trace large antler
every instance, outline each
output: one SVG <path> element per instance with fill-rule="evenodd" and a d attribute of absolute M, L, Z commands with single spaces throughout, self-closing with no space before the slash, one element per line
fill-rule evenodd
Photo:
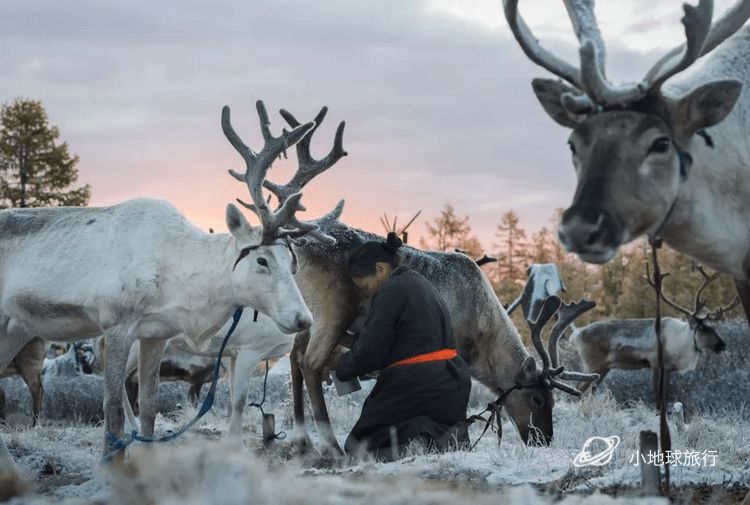
<path fill-rule="evenodd" d="M 659 290 L 661 295 L 661 299 L 670 306 L 677 311 L 682 313 L 689 317 L 693 314 L 690 310 L 678 304 L 669 298 L 663 291 L 664 290 Z M 649 263 L 646 263 L 646 279 L 651 287 L 656 288 L 656 284 L 655 280 L 652 276 L 650 269 Z M 662 278 L 666 278 L 669 274 L 669 272 L 661 273 Z"/>
<path fill-rule="evenodd" d="M 281 136 L 275 138 L 270 130 L 270 122 L 264 103 L 260 100 L 256 102 L 264 144 L 262 150 L 257 154 L 243 142 L 231 124 L 230 108 L 224 105 L 221 121 L 224 134 L 245 161 L 246 169 L 244 174 L 229 169 L 230 175 L 247 185 L 253 203 L 249 204 L 238 200 L 242 204 L 257 214 L 261 221 L 263 229 L 262 243 L 267 244 L 292 233 L 307 233 L 317 228 L 314 224 L 299 222 L 295 216 L 295 211 L 304 209 L 300 202 L 302 193 L 291 195 L 277 211 L 272 212 L 263 196 L 262 188 L 268 171 L 275 160 L 291 146 L 303 139 L 315 126 L 314 122 L 298 125 L 291 131 L 284 130 Z M 282 231 L 283 226 L 288 229 Z"/>
<path fill-rule="evenodd" d="M 647 94 L 656 92 L 667 79 L 689 67 L 700 57 L 708 53 L 739 29 L 750 16 L 750 0 L 740 0 L 712 25 L 713 0 L 699 0 L 698 6 L 684 5 L 685 14 L 681 21 L 685 29 L 686 42 L 670 51 L 655 63 L 640 82 L 621 85 L 612 84 L 606 79 L 605 62 L 605 49 L 594 13 L 594 0 L 563 0 L 580 44 L 580 69 L 562 60 L 543 48 L 519 14 L 517 7 L 518 0 L 504 0 L 505 16 L 516 39 L 527 56 L 534 62 L 570 83 L 583 92 L 596 104 L 606 107 L 622 106 L 643 99 Z M 593 105 L 587 102 L 586 97 L 569 93 L 562 97 L 563 104 L 572 112 L 579 113 Z"/>
<path fill-rule="evenodd" d="M 708 311 L 701 317 L 700 312 L 706 308 L 707 302 L 702 296 L 707 287 L 720 276 L 719 271 L 709 275 L 701 264 L 694 263 L 693 268 L 701 274 L 704 280 L 697 290 L 694 299 L 694 306 L 693 310 L 688 309 L 678 304 L 666 296 L 662 290 L 661 297 L 663 301 L 676 310 L 689 317 L 698 317 L 702 319 L 709 319 L 719 320 L 724 317 L 724 313 L 734 308 L 740 302 L 738 295 L 727 305 L 720 307 L 713 311 Z M 651 286 L 655 288 L 655 282 L 651 275 L 648 262 L 646 265 L 646 279 Z M 669 273 L 664 273 L 663 277 L 669 276 Z"/>
<path fill-rule="evenodd" d="M 334 144 L 328 155 L 319 160 L 314 159 L 309 151 L 312 137 L 326 116 L 328 109 L 324 105 L 313 121 L 314 126 L 310 129 L 309 134 L 300 140 L 296 146 L 298 161 L 298 169 L 288 183 L 284 185 L 277 184 L 266 180 L 263 185 L 277 197 L 281 206 L 294 194 L 300 191 L 308 182 L 334 165 L 338 160 L 348 154 L 343 148 L 343 136 L 345 125 L 345 121 L 340 122 L 335 135 Z M 280 113 L 291 127 L 297 128 L 301 125 L 294 116 L 283 108 Z"/>
<path fill-rule="evenodd" d="M 720 276 L 719 272 L 709 275 L 705 270 L 702 265 L 694 262 L 694 268 L 699 271 L 704 278 L 704 282 L 696 293 L 695 302 L 695 314 L 707 307 L 707 301 L 701 296 L 703 292 L 709 284 Z M 720 320 L 724 319 L 724 314 L 737 306 L 740 301 L 739 295 L 736 295 L 729 304 L 719 307 L 712 311 L 706 310 L 705 315 L 707 319 Z"/>
<path fill-rule="evenodd" d="M 547 349 L 544 346 L 541 336 L 543 329 L 549 321 L 555 314 L 562 303 L 559 297 L 555 296 L 550 296 L 544 302 L 536 320 L 534 321 L 526 320 L 530 330 L 532 342 L 537 352 L 541 357 L 543 365 L 542 377 L 548 377 L 551 369 L 551 359 Z"/>
<path fill-rule="evenodd" d="M 280 209 L 285 206 L 314 178 L 329 169 L 347 153 L 343 148 L 343 135 L 346 121 L 342 121 L 337 128 L 332 149 L 324 158 L 318 160 L 312 157 L 310 150 L 312 137 L 326 116 L 328 109 L 325 105 L 316 116 L 313 122 L 314 126 L 309 130 L 309 134 L 302 138 L 296 145 L 298 168 L 290 180 L 284 185 L 265 180 L 263 186 L 276 196 Z M 304 234 L 324 243 L 330 243 L 335 240 L 327 234 L 330 230 L 346 226 L 338 220 L 343 210 L 344 200 L 340 200 L 334 209 L 322 217 L 307 224 L 315 227 L 309 230 L 290 231 L 287 235 L 291 238 L 297 238 Z M 296 129 L 300 127 L 300 123 L 288 110 L 282 109 L 280 113 L 290 126 Z"/>
<path fill-rule="evenodd" d="M 248 163 L 248 171 L 244 175 L 230 170 L 230 174 L 238 180 L 247 182 L 253 201 L 252 205 L 239 200 L 237 201 L 260 216 L 264 229 L 264 241 L 269 242 L 281 237 L 297 240 L 306 235 L 324 243 L 332 243 L 336 241 L 326 233 L 331 230 L 343 226 L 338 220 L 343 210 L 344 200 L 339 201 L 335 208 L 321 218 L 308 222 L 298 220 L 295 215 L 296 210 L 306 210 L 301 203 L 301 189 L 315 177 L 335 164 L 339 159 L 347 154 L 342 148 L 344 124 L 343 120 L 337 130 L 333 149 L 324 159 L 316 160 L 310 155 L 310 145 L 311 137 L 326 115 L 328 107 L 323 107 L 314 120 L 302 125 L 288 112 L 282 109 L 280 113 L 293 129 L 290 133 L 285 130 L 281 137 L 275 138 L 270 133 L 268 115 L 262 101 L 258 101 L 257 106 L 266 145 L 258 156 L 243 144 L 232 128 L 229 119 L 229 108 L 225 106 L 222 117 L 222 126 L 227 137 Z M 287 184 L 282 185 L 266 180 L 265 176 L 271 162 L 287 148 L 295 144 L 297 148 L 298 170 Z M 268 202 L 262 199 L 261 185 L 273 193 L 278 198 L 278 208 L 272 213 L 268 207 Z M 258 163 L 269 144 L 274 147 L 273 156 L 268 156 L 267 166 Z M 254 165 L 260 165 L 260 170 L 253 169 Z"/>
<path fill-rule="evenodd" d="M 531 331 L 532 341 L 543 362 L 543 368 L 540 377 L 549 383 L 550 387 L 557 388 L 575 396 L 581 396 L 580 391 L 559 381 L 556 377 L 561 380 L 594 381 L 599 378 L 599 374 L 589 374 L 577 372 L 568 372 L 559 364 L 558 351 L 558 341 L 568 327 L 582 314 L 596 306 L 594 302 L 585 299 L 579 302 L 563 303 L 559 297 L 553 295 L 546 299 L 535 322 L 527 321 Z M 542 330 L 556 312 L 558 315 L 558 320 L 551 331 L 549 338 L 548 349 L 544 347 L 541 336 Z"/>

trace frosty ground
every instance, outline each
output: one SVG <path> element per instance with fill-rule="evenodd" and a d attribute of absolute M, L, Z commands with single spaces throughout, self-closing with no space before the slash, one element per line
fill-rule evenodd
<path fill-rule="evenodd" d="M 641 470 L 636 466 L 638 433 L 645 429 L 657 430 L 657 418 L 649 401 L 648 374 L 619 374 L 608 379 L 612 388 L 579 400 L 557 393 L 554 414 L 555 438 L 550 447 L 524 447 L 511 422 L 504 420 L 502 441 L 489 431 L 474 450 L 440 455 L 415 452 L 402 460 L 390 463 L 337 461 L 317 453 L 303 457 L 292 456 L 288 440 L 278 440 L 266 451 L 260 442 L 260 417 L 256 409 L 248 409 L 243 447 L 229 446 L 221 441 L 227 426 L 227 390 L 222 383 L 215 407 L 193 430 L 175 442 L 151 447 L 132 445 L 124 476 L 100 464 L 103 427 L 88 422 L 101 406 L 101 382 L 97 376 L 45 377 L 46 398 L 41 426 L 28 428 L 30 409 L 26 391 L 17 377 L 0 381 L 8 397 L 9 424 L 0 430 L 20 468 L 28 478 L 29 493 L 11 503 L 203 504 L 286 503 L 456 504 L 457 500 L 496 504 L 507 503 L 668 503 L 636 495 Z M 671 416 L 672 449 L 686 451 L 714 451 L 717 457 L 671 467 L 676 503 L 739 503 L 750 484 L 750 407 L 734 399 L 747 396 L 748 340 L 743 324 L 728 324 L 723 331 L 731 352 L 723 356 L 704 356 L 696 377 L 675 377 L 675 389 L 686 404 L 687 417 Z M 291 431 L 291 413 L 287 359 L 274 366 L 269 377 L 266 411 L 274 413 L 280 429 Z M 163 408 L 172 412 L 158 418 L 157 433 L 165 433 L 180 426 L 196 412 L 185 400 L 186 384 L 162 384 L 161 397 Z M 361 391 L 341 398 L 328 386 L 325 396 L 340 443 L 356 420 L 368 387 Z M 612 460 L 604 466 L 576 468 L 572 462 L 590 436 L 621 437 Z M 493 396 L 478 384 L 472 392 L 470 412 L 481 410 Z M 261 399 L 263 377 L 253 378 L 250 401 Z M 706 389 L 693 398 L 683 389 L 694 380 Z M 480 434 L 482 426 L 471 427 L 473 440 Z M 740 391 L 724 394 L 720 384 Z M 313 426 L 308 424 L 313 440 L 317 442 Z"/>

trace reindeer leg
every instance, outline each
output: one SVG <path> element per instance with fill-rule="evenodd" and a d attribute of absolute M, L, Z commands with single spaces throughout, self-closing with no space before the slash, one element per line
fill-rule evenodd
<path fill-rule="evenodd" d="M 4 391 L 1 386 L 0 389 L 0 422 L 4 422 L 6 417 L 5 412 L 5 395 Z"/>
<path fill-rule="evenodd" d="M 329 356 L 337 344 L 337 339 L 321 339 L 317 341 L 315 346 L 308 346 L 301 363 L 303 378 L 306 384 L 317 428 L 322 440 L 329 450 L 339 454 L 343 454 L 331 427 L 323 392 L 322 382 L 324 369 Z"/>
<path fill-rule="evenodd" d="M 204 383 L 204 377 L 195 378 L 191 383 L 188 393 L 188 399 L 192 407 L 196 407 L 200 396 L 200 392 Z"/>
<path fill-rule="evenodd" d="M 153 436 L 155 420 L 158 410 L 159 388 L 159 375 L 161 362 L 168 339 L 150 338 L 152 339 L 141 339 L 139 343 L 138 364 L 138 400 L 142 433 L 146 436 Z"/>
<path fill-rule="evenodd" d="M 46 346 L 43 340 L 36 338 L 26 344 L 16 357 L 16 366 L 20 375 L 26 384 L 31 394 L 32 400 L 32 426 L 36 426 L 42 405 L 43 395 L 42 374 L 43 360 Z"/>
<path fill-rule="evenodd" d="M 237 351 L 236 361 L 232 371 L 233 377 L 233 387 L 231 393 L 231 405 L 232 409 L 230 419 L 229 428 L 225 438 L 234 443 L 242 444 L 242 418 L 247 399 L 251 377 L 254 370 L 260 360 L 260 354 L 250 349 L 242 348 Z"/>
<path fill-rule="evenodd" d="M 104 398 L 103 402 L 105 435 L 103 449 L 105 455 L 115 450 L 117 446 L 108 440 L 107 433 L 121 439 L 124 434 L 124 419 L 123 396 L 126 367 L 129 351 L 133 341 L 132 333 L 121 327 L 112 327 L 105 332 L 104 349 Z M 120 452 L 113 457 L 111 461 L 116 466 L 120 466 L 124 461 L 124 453 Z"/>
<path fill-rule="evenodd" d="M 290 357 L 290 367 L 292 387 L 294 418 L 294 426 L 292 442 L 302 453 L 306 452 L 312 447 L 312 443 L 306 429 L 305 422 L 304 383 L 300 361 L 307 347 L 309 339 L 309 332 L 305 331 L 296 335 Z"/>

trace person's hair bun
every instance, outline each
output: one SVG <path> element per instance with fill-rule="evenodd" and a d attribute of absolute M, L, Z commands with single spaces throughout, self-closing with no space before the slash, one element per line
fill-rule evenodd
<path fill-rule="evenodd" d="M 391 231 L 387 235 L 385 245 L 384 243 L 385 248 L 394 253 L 403 245 L 403 243 L 396 233 Z"/>

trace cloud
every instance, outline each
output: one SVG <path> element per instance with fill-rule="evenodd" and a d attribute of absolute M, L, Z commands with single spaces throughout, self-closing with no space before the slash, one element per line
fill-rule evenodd
<path fill-rule="evenodd" d="M 223 206 L 247 191 L 226 175 L 226 168 L 238 168 L 242 162 L 222 136 L 219 123 L 221 105 L 231 104 L 235 126 L 247 143 L 258 148 L 262 145 L 253 101 L 263 97 L 271 111 L 275 132 L 283 125 L 275 111 L 284 106 L 304 120 L 312 118 L 322 104 L 329 105 L 329 115 L 312 142 L 315 155 L 322 156 L 330 147 L 337 122 L 347 120 L 345 146 L 350 155 L 304 191 L 310 211 L 330 209 L 340 196 L 347 198 L 346 218 L 353 224 L 379 230 L 378 218 L 384 210 L 407 218 L 420 208 L 425 219 L 435 216 L 445 202 L 452 202 L 459 213 L 470 215 L 476 231 L 487 245 L 502 210 L 515 207 L 528 227 L 544 226 L 555 208 L 568 204 L 575 183 L 565 143 L 567 132 L 547 118 L 531 92 L 530 78 L 545 74 L 526 59 L 502 22 L 499 2 L 474 4 L 476 13 L 494 16 L 489 24 L 454 14 L 461 4 L 434 0 L 340 0 L 168 1 L 150 2 L 5 0 L 0 18 L 0 98 L 27 96 L 42 99 L 53 121 L 79 157 L 81 180 L 93 184 L 93 204 L 106 204 L 138 196 L 157 196 L 173 202 L 201 225 L 223 229 Z M 576 58 L 576 48 L 567 20 L 540 7 L 539 0 L 529 7 L 529 23 L 540 21 L 545 44 L 567 58 Z M 613 75 L 636 79 L 648 68 L 643 53 L 616 42 L 609 53 Z M 271 178 L 282 179 L 293 169 L 288 162 L 271 171 Z"/>

